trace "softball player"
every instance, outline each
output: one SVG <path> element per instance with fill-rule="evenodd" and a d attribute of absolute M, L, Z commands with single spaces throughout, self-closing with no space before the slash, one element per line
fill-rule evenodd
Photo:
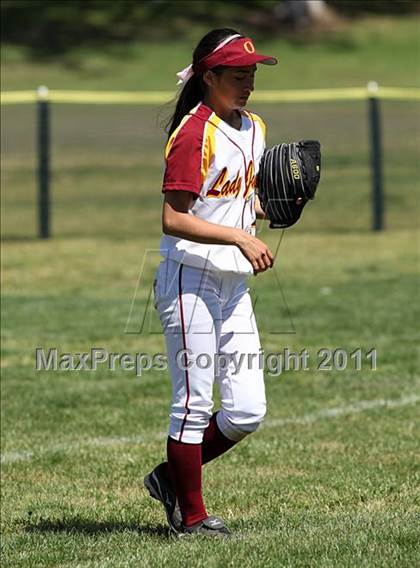
<path fill-rule="evenodd" d="M 172 398 L 166 460 L 145 477 L 144 482 L 151 496 L 161 501 L 165 508 L 170 529 L 180 536 L 194 533 L 216 536 L 227 536 L 229 531 L 222 519 L 207 513 L 202 496 L 202 466 L 228 450 L 247 435 L 255 431 L 265 415 L 266 405 L 263 372 L 257 361 L 262 351 L 246 278 L 272 267 L 274 255 L 265 244 L 255 236 L 255 219 L 265 217 L 255 192 L 259 162 L 265 147 L 265 126 L 260 117 L 244 109 L 253 89 L 256 63 L 275 64 L 278 60 L 257 53 L 251 39 L 231 29 L 217 29 L 204 36 L 193 53 L 193 63 L 177 75 L 183 85 L 169 128 L 169 136 L 165 151 L 164 200 L 162 218 L 163 234 L 160 245 L 162 260 L 155 275 L 154 298 L 164 333 L 172 382 Z M 221 410 L 213 412 L 212 391 L 215 380 L 220 390 Z"/>

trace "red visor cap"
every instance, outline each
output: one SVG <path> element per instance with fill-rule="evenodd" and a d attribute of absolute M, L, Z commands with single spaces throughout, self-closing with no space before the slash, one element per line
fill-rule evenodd
<path fill-rule="evenodd" d="M 199 61 L 194 70 L 197 72 L 202 72 L 211 69 L 220 65 L 240 67 L 252 65 L 258 63 L 269 65 L 274 65 L 278 62 L 276 58 L 269 56 L 256 53 L 254 45 L 250 38 L 246 37 L 233 40 L 220 49 L 211 53 Z"/>

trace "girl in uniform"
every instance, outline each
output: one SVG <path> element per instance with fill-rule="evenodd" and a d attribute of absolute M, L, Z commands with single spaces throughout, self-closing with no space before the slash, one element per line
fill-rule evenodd
<path fill-rule="evenodd" d="M 202 496 L 202 466 L 227 451 L 246 436 L 255 431 L 265 415 L 266 405 L 263 372 L 257 362 L 262 350 L 246 279 L 272 267 L 273 255 L 267 245 L 255 236 L 255 218 L 265 218 L 256 193 L 256 176 L 265 144 L 265 126 L 260 117 L 244 109 L 254 88 L 254 76 L 258 63 L 275 64 L 277 59 L 257 53 L 252 40 L 231 29 L 216 29 L 205 35 L 194 50 L 192 64 L 178 74 L 183 85 L 169 127 L 169 136 L 165 151 L 165 169 L 162 191 L 164 195 L 160 251 L 163 258 L 156 272 L 154 283 L 154 299 L 164 333 L 172 384 L 172 398 L 167 446 L 167 459 L 145 477 L 144 482 L 151 496 L 161 501 L 165 508 L 170 530 L 178 535 L 198 534 L 225 536 L 231 533 L 221 518 L 207 513 Z M 221 410 L 213 411 L 212 390 L 215 380 L 220 390 Z"/>

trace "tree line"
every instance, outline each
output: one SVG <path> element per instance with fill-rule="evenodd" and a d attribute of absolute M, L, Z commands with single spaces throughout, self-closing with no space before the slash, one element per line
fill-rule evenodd
<path fill-rule="evenodd" d="M 297 32 L 302 21 L 308 23 L 311 17 L 310 10 L 304 10 L 308 0 L 1 0 L 2 42 L 21 45 L 40 55 L 59 54 L 76 47 L 140 41 L 184 38 L 196 24 L 207 28 L 231 26 L 243 27 L 259 36 L 276 35 L 282 30 Z M 326 7 L 331 12 L 351 17 L 366 13 L 387 13 L 397 15 L 419 11 L 420 4 L 418 0 L 309 0 L 314 8 L 315 2 L 319 8 Z"/>

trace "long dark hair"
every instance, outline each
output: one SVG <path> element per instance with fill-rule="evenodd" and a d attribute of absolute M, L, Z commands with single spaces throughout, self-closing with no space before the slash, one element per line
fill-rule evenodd
<path fill-rule="evenodd" d="M 201 74 L 195 73 L 187 82 L 182 89 L 177 100 L 175 110 L 173 114 L 166 125 L 165 131 L 167 132 L 169 137 L 178 126 L 183 118 L 203 97 L 205 93 L 205 85 Z M 204 57 L 210 53 L 225 39 L 231 35 L 238 34 L 236 30 L 230 28 L 214 29 L 207 33 L 199 42 L 193 52 L 192 62 L 193 68 Z M 214 73 L 222 73 L 223 65 L 212 69 Z"/>

